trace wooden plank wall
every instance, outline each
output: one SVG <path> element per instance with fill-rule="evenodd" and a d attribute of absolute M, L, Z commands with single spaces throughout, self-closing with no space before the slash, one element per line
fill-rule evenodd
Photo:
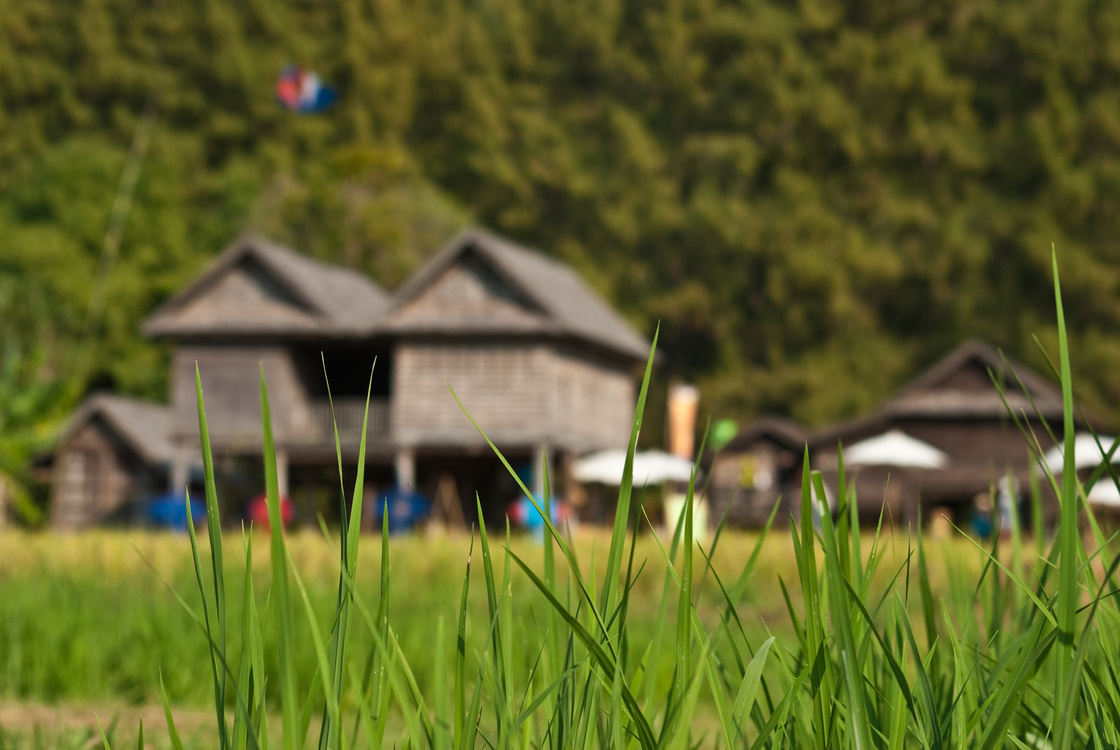
<path fill-rule="evenodd" d="M 56 464 L 51 507 L 51 523 L 55 528 L 66 529 L 82 528 L 92 525 L 121 506 L 131 496 L 136 484 L 136 473 L 139 468 L 129 461 L 114 441 L 97 422 L 91 422 L 71 438 L 61 450 Z"/>
<path fill-rule="evenodd" d="M 404 445 L 483 445 L 482 440 L 451 397 L 447 387 L 449 383 L 471 415 L 495 442 L 531 446 L 546 444 L 554 448 L 578 452 L 626 445 L 634 408 L 635 388 L 628 370 L 573 351 L 559 351 L 548 343 L 475 339 L 414 341 L 400 344 L 394 355 L 392 418 L 395 442 Z"/>
<path fill-rule="evenodd" d="M 532 445 L 548 438 L 552 432 L 549 402 L 542 396 L 551 384 L 548 350 L 544 346 L 497 340 L 421 340 L 401 343 L 394 354 L 393 392 L 391 414 L 395 442 L 404 445 L 441 445 L 480 446 L 485 444 L 448 392 L 449 384 L 473 417 L 494 441 Z"/>
<path fill-rule="evenodd" d="M 582 452 L 611 448 L 625 448 L 628 442 L 636 399 L 636 389 L 634 380 L 628 369 L 570 350 L 551 353 L 553 384 L 548 393 L 554 433 L 563 436 L 563 446 L 575 452 Z"/>
<path fill-rule="evenodd" d="M 299 379 L 289 351 L 283 346 L 239 344 L 180 345 L 173 356 L 171 390 L 177 436 L 197 439 L 198 431 L 195 384 L 195 365 L 197 361 L 202 381 L 207 418 L 212 442 L 236 449 L 259 450 L 261 437 L 260 394 L 260 364 L 264 365 L 272 410 L 274 436 L 282 441 L 294 410 L 307 409 L 307 394 Z"/>

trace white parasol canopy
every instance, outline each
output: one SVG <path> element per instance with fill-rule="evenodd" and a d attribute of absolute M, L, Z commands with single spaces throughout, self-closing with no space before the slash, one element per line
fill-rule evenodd
<path fill-rule="evenodd" d="M 1092 505 L 1099 506 L 1104 506 L 1114 508 L 1120 508 L 1120 492 L 1110 478 L 1106 476 L 1094 484 L 1087 497 L 1088 502 Z"/>
<path fill-rule="evenodd" d="M 1097 436 L 1101 447 L 1098 447 L 1096 440 L 1090 433 L 1080 433 L 1075 436 L 1074 449 L 1076 469 L 1094 468 L 1104 461 L 1104 455 L 1101 446 L 1106 452 L 1111 446 L 1115 438 L 1107 436 Z M 1045 466 L 1049 466 L 1053 474 L 1061 474 L 1063 467 L 1064 443 L 1059 443 L 1045 453 L 1041 460 Z M 1113 463 L 1120 463 L 1120 447 L 1113 454 Z"/>
<path fill-rule="evenodd" d="M 692 465 L 691 461 L 659 450 L 635 453 L 633 467 L 633 485 L 657 484 L 667 481 L 687 481 L 691 478 Z M 575 463 L 573 474 L 575 480 L 586 483 L 601 483 L 609 485 L 621 485 L 626 455 L 624 450 L 608 450 L 587 455 Z"/>
<path fill-rule="evenodd" d="M 920 468 L 941 468 L 949 462 L 949 456 L 940 450 L 899 430 L 893 430 L 860 442 L 843 451 L 844 465 L 881 465 Z"/>

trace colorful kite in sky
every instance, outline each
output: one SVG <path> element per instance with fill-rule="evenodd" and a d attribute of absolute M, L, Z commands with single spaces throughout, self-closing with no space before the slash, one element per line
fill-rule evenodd
<path fill-rule="evenodd" d="M 289 110 L 304 113 L 322 112 L 334 104 L 337 98 L 336 92 L 331 88 L 323 84 L 316 74 L 294 65 L 289 65 L 283 69 L 276 83 L 275 90 L 277 98 L 282 105 Z"/>

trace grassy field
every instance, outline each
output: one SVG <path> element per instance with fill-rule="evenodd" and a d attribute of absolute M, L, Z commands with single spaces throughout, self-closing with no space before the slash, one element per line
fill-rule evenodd
<path fill-rule="evenodd" d="M 119 716 L 122 731 L 147 707 L 159 706 L 161 673 L 171 702 L 190 716 L 214 701 L 207 639 L 168 588 L 176 590 L 196 612 L 202 609 L 187 536 L 118 531 L 64 535 L 8 533 L 0 536 L 0 608 L 0 695 L 13 707 L 0 714 L 0 727 L 27 732 L 29 722 L 17 722 L 15 705 L 63 706 L 65 722 L 48 708 L 31 712 L 50 728 L 65 727 L 77 732 L 82 714 L 88 723 L 99 706 L 103 722 Z M 390 610 L 402 647 L 422 692 L 434 688 L 435 668 L 431 643 L 438 621 L 455 622 L 471 540 L 465 536 L 394 536 L 388 545 L 393 581 Z M 779 581 L 786 581 L 795 609 L 802 607 L 792 540 L 788 530 L 773 530 L 762 546 L 736 609 L 752 644 L 761 644 L 770 633 L 796 638 Z M 644 567 L 632 586 L 628 619 L 629 636 L 637 642 L 650 642 L 660 617 L 676 618 L 676 601 L 660 612 L 666 564 L 661 547 L 670 541 L 648 533 L 638 538 L 634 560 Z M 307 531 L 287 537 L 288 548 L 317 612 L 332 612 L 339 574 L 338 538 L 325 539 L 320 532 Z M 730 582 L 738 578 L 759 541 L 759 534 L 724 532 L 716 546 L 710 573 L 697 582 L 695 600 L 700 617 L 711 628 L 724 616 L 717 578 Z M 950 583 L 974 586 L 983 563 L 981 553 L 965 540 L 932 543 L 929 580 L 936 599 L 948 599 Z M 514 630 L 526 637 L 514 650 L 535 657 L 534 641 L 549 610 L 523 576 L 511 578 Z M 363 538 L 355 580 L 358 596 L 376 602 L 380 580 L 381 538 Z M 588 579 L 593 581 L 592 564 L 601 571 L 610 541 L 609 530 L 581 529 L 573 546 Z M 878 585 L 880 592 L 914 550 L 908 535 L 886 536 Z M 469 603 L 468 628 L 470 668 L 476 668 L 485 644 L 486 598 L 478 594 Z M 258 534 L 253 566 L 258 607 L 265 608 L 271 564 L 266 534 Z M 297 678 L 309 685 L 316 668 L 306 623 L 298 622 Z M 542 566 L 543 550 L 539 540 L 514 536 L 511 548 L 530 565 Z M 225 583 L 230 601 L 241 602 L 245 568 L 235 562 L 226 569 Z M 358 665 L 368 658 L 371 642 L 355 638 L 350 657 Z M 666 643 L 661 690 L 672 681 L 672 643 Z M 476 564 L 471 571 L 473 592 L 485 591 L 484 570 Z M 917 567 L 912 565 L 892 586 L 917 585 Z M 268 685 L 269 710 L 279 710 L 278 684 Z M 267 631 L 265 652 L 276 653 L 275 631 Z M 240 548 L 241 535 L 226 534 L 225 548 Z M 505 550 L 495 550 L 495 565 L 505 566 Z M 232 635 L 229 650 L 240 650 L 239 635 Z M 230 619 L 239 622 L 241 608 L 233 608 Z M 325 614 L 318 626 L 329 630 Z"/>
<path fill-rule="evenodd" d="M 211 702 L 209 651 L 204 636 L 168 589 L 169 584 L 196 610 L 202 609 L 186 535 L 121 532 L 92 532 L 62 536 L 10 533 L 0 536 L 0 607 L 0 696 L 44 702 L 115 700 L 134 704 L 159 703 L 161 669 L 171 701 L 192 707 Z M 455 619 L 471 539 L 464 536 L 392 537 L 389 552 L 394 582 L 390 607 L 404 649 L 424 686 L 432 680 L 430 640 L 436 621 Z M 791 627 L 778 579 L 793 583 L 798 578 L 789 534 L 774 532 L 764 545 L 737 610 L 749 632 L 761 641 L 768 629 L 783 633 Z M 288 547 L 318 612 L 329 612 L 336 593 L 339 571 L 337 537 L 327 542 L 319 532 L 306 531 L 288 538 Z M 639 538 L 636 559 L 646 565 L 633 586 L 628 620 L 636 638 L 648 640 L 659 613 L 666 562 L 652 533 Z M 717 546 L 712 566 L 723 580 L 737 578 L 758 541 L 758 534 L 724 533 Z M 380 537 L 363 539 L 355 583 L 359 596 L 375 602 L 380 579 Z M 523 578 L 514 577 L 514 612 L 520 632 L 531 628 L 546 612 Z M 609 543 L 609 531 L 583 529 L 573 545 L 590 579 L 592 562 L 601 568 Z M 264 608 L 270 569 L 267 537 L 261 534 L 254 558 L 257 604 Z M 964 561 L 963 577 L 976 578 L 980 554 L 965 542 L 947 543 L 945 559 Z M 719 591 L 712 576 L 695 595 L 703 619 L 710 621 L 719 617 Z M 526 537 L 513 537 L 513 549 L 530 564 L 541 565 L 542 545 Z M 225 581 L 231 601 L 242 600 L 243 566 L 231 563 Z M 887 544 L 888 567 L 901 563 L 910 543 L 904 535 Z M 482 596 L 472 599 L 470 623 L 485 621 L 486 601 Z M 946 583 L 939 552 L 934 552 L 935 592 L 942 593 Z M 308 678 L 314 670 L 314 655 L 307 649 L 301 652 L 300 674 Z M 483 569 L 473 566 L 472 589 L 482 591 Z M 226 534 L 226 548 L 240 548 L 240 536 Z M 496 564 L 504 567 L 504 550 L 495 550 Z M 360 643 L 354 657 L 361 661 L 366 655 Z M 667 610 L 675 618 L 676 603 Z M 791 594 L 800 606 L 797 588 Z M 240 609 L 230 612 L 236 622 Z"/>
<path fill-rule="evenodd" d="M 261 376 L 263 451 L 271 532 L 237 536 L 221 532 L 200 382 L 197 387 L 208 505 L 204 538 L 109 534 L 4 537 L 0 574 L 0 689 L 10 700 L 139 706 L 163 703 L 168 746 L 301 750 L 316 736 L 319 750 L 397 745 L 445 750 L 536 748 L 687 750 L 699 747 L 802 748 L 961 748 L 1039 750 L 1120 747 L 1120 554 L 1093 517 L 1075 467 L 1072 386 L 1055 257 L 1054 270 L 1065 451 L 1061 480 L 1045 477 L 1061 501 L 1056 531 L 1035 528 L 1033 544 L 1014 522 L 1008 540 L 985 547 L 964 537 L 940 542 L 886 532 L 867 535 L 857 527 L 856 499 L 841 467 L 837 514 L 817 513 L 813 498 L 826 496 L 820 474 L 805 465 L 797 520 L 785 519 L 758 535 L 722 534 L 712 544 L 697 543 L 692 524 L 693 487 L 677 531 L 668 540 L 628 527 L 634 497 L 625 471 L 613 530 L 571 537 L 548 522 L 544 543 L 483 527 L 470 538 L 363 538 L 357 531 L 363 508 L 357 492 L 337 536 L 283 536 L 266 384 Z M 53 746 L 33 731 L 13 737 L 0 730 L 0 746 Z M 187 737 L 198 708 L 210 701 L 214 716 L 198 740 Z M 137 716 L 137 732 L 102 736 L 105 746 L 145 745 Z M 652 367 L 651 353 L 630 439 L 632 459 Z M 55 726 L 54 746 L 86 742 Z M 1104 463 L 1088 480 L 1120 483 Z"/>

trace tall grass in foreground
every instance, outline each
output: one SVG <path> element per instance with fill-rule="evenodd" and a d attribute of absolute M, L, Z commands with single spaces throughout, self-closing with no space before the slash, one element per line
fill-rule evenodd
<path fill-rule="evenodd" d="M 777 534 L 774 515 L 738 577 L 724 579 L 710 562 L 721 535 L 706 549 L 696 543 L 691 521 L 695 476 L 675 535 L 659 552 L 667 564 L 653 637 L 635 640 L 628 624 L 633 588 L 646 562 L 635 557 L 637 527 L 626 527 L 634 497 L 631 467 L 650 377 L 652 355 L 640 390 L 614 528 L 600 575 L 587 575 L 564 533 L 547 521 L 543 566 L 537 570 L 509 547 L 509 529 L 478 528 L 477 551 L 466 558 L 456 618 L 427 623 L 436 677 L 430 693 L 420 691 L 388 605 L 392 580 L 386 532 L 383 528 L 380 596 L 370 603 L 355 595 L 361 479 L 347 513 L 344 494 L 337 599 L 324 630 L 286 546 L 281 530 L 267 392 L 262 375 L 261 392 L 273 569 L 268 604 L 263 612 L 254 605 L 251 538 L 243 543 L 246 576 L 240 622 L 232 622 L 223 576 L 223 553 L 201 386 L 198 401 L 206 476 L 210 561 L 206 566 L 191 536 L 203 611 L 193 614 L 209 644 L 219 748 L 265 748 L 269 743 L 264 685 L 279 682 L 282 746 L 302 749 L 316 724 L 318 748 L 380 747 L 390 744 L 453 750 L 472 748 L 678 748 L 711 747 L 904 748 L 1103 748 L 1120 746 L 1120 617 L 1115 576 L 1120 557 L 1105 559 L 1106 543 L 1074 474 L 1073 409 L 1069 357 L 1055 260 L 1054 268 L 1066 450 L 1061 484 L 1046 476 L 1061 500 L 1057 541 L 1031 558 L 1016 527 L 1008 556 L 994 541 L 979 579 L 959 578 L 944 601 L 934 601 L 921 535 L 896 569 L 882 571 L 881 536 L 860 539 L 853 491 L 841 481 L 837 517 L 813 514 L 813 497 L 824 497 L 822 478 L 805 463 L 800 513 L 788 522 L 799 576 L 781 584 L 794 636 L 751 639 L 740 606 L 765 533 Z M 513 577 L 527 579 L 539 608 L 538 628 L 527 632 L 513 626 Z M 318 669 L 310 684 L 296 684 L 295 618 L 305 618 Z M 695 599 L 704 582 L 720 592 L 719 616 L 706 622 Z M 354 638 L 375 644 L 359 668 L 344 657 Z M 481 655 L 468 660 L 467 629 L 485 633 Z M 263 651 L 266 631 L 279 633 L 274 671 Z M 486 618 L 467 617 L 470 597 L 485 596 Z M 471 591 L 470 567 L 482 563 L 486 591 Z M 703 693 L 717 715 L 714 722 L 697 721 Z M 241 629 L 239 652 L 226 648 L 232 628 Z M 180 746 L 169 706 L 169 732 L 174 746 Z M 673 676 L 667 686 L 655 677 L 667 667 Z M 1089 550 L 1079 530 L 1083 519 L 1090 533 Z"/>

